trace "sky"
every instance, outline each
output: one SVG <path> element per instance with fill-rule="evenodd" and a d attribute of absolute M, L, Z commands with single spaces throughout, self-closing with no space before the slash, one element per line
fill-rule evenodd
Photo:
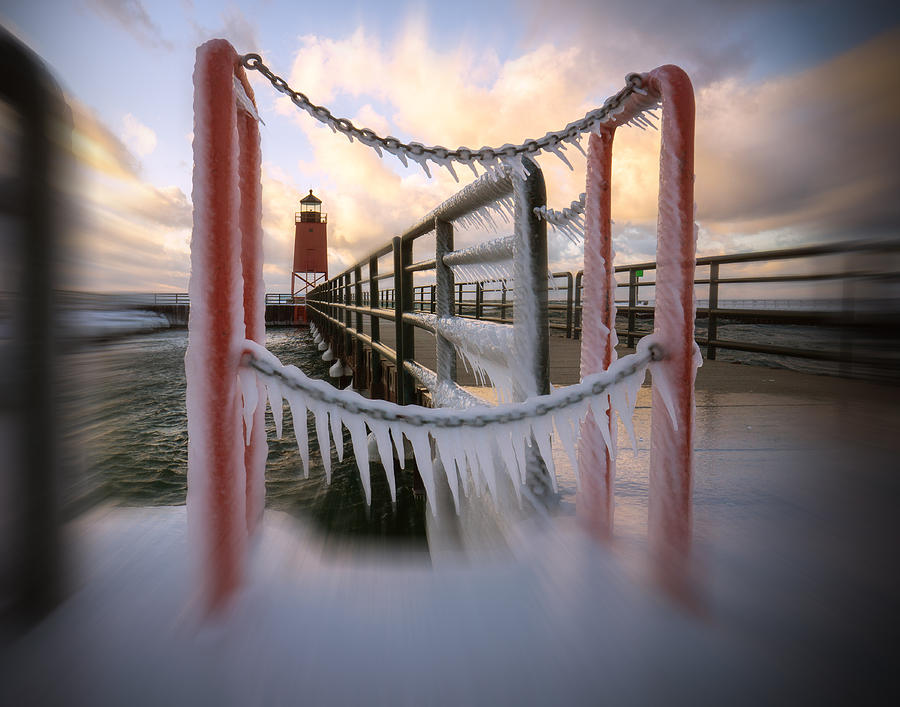
<path fill-rule="evenodd" d="M 900 140 L 900 10 L 890 2 L 657 0 L 531 0 L 492 2 L 228 2 L 124 0 L 0 0 L 0 24 L 30 46 L 46 63 L 62 87 L 73 114 L 71 198 L 74 247 L 66 269 L 66 287 L 101 292 L 186 291 L 190 269 L 192 146 L 192 75 L 196 46 L 213 37 L 225 37 L 241 53 L 254 52 L 310 99 L 382 135 L 451 147 L 518 143 L 562 127 L 596 107 L 623 85 L 625 74 L 678 63 L 692 77 L 696 98 L 696 190 L 699 254 L 751 251 L 827 241 L 894 236 L 900 223 Z M 300 198 L 313 188 L 328 215 L 329 268 L 336 273 L 403 231 L 461 187 L 445 171 L 428 178 L 415 164 L 408 168 L 318 124 L 251 72 L 262 124 L 264 253 L 267 292 L 289 292 L 294 214 Z M 617 131 L 613 180 L 613 211 L 617 264 L 654 259 L 659 134 L 627 128 Z M 538 158 L 547 180 L 549 207 L 562 208 L 584 191 L 584 158 L 570 150 L 571 171 L 552 155 Z M 579 269 L 583 253 L 562 235 L 550 233 L 551 269 Z M 477 241 L 484 233 L 459 231 L 456 245 Z"/>

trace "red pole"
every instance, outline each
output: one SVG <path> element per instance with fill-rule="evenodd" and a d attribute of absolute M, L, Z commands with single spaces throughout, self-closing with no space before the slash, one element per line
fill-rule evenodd
<path fill-rule="evenodd" d="M 581 377 L 607 370 L 616 359 L 615 306 L 615 283 L 611 227 L 611 189 L 612 149 L 615 130 L 615 126 L 589 136 L 586 182 L 583 317 L 581 356 Z M 610 539 L 613 533 L 615 457 L 607 448 L 591 410 L 581 425 L 578 450 L 580 485 L 576 501 L 577 514 L 597 539 Z M 608 410 L 603 424 L 607 426 L 611 443 L 615 446 L 616 430 L 612 413 Z"/>
<path fill-rule="evenodd" d="M 692 526 L 691 492 L 692 488 L 695 358 L 694 327 L 694 283 L 696 228 L 694 222 L 694 124 L 695 110 L 692 86 L 688 76 L 677 66 L 665 65 L 650 72 L 648 89 L 660 97 L 662 104 L 662 120 L 656 284 L 655 338 L 662 348 L 665 359 L 654 365 L 652 403 L 649 514 L 648 520 L 651 549 L 664 566 L 680 573 L 690 550 Z M 669 389 L 674 406 L 677 430 L 664 405 L 657 379 Z"/>
<path fill-rule="evenodd" d="M 243 281 L 243 308 L 246 338 L 265 347 L 265 294 L 262 274 L 263 266 L 261 215 L 261 160 L 259 128 L 256 118 L 244 110 L 238 110 L 237 121 L 239 150 L 240 216 L 240 228 L 242 236 L 241 258 Z M 254 414 L 250 444 L 245 448 L 244 455 L 246 474 L 246 520 L 248 532 L 253 533 L 263 513 L 265 500 L 265 466 L 268 451 L 265 432 L 265 386 L 258 380 L 257 385 L 259 402 Z M 250 101 L 255 103 L 253 93 L 242 66 L 237 64 L 235 73 Z"/>
<path fill-rule="evenodd" d="M 237 115 L 233 82 L 238 56 L 226 40 L 211 40 L 197 49 L 194 77 L 194 161 L 193 184 L 194 223 L 191 242 L 189 344 L 185 360 L 187 383 L 188 434 L 188 482 L 187 507 L 190 542 L 200 575 L 201 599 L 206 610 L 221 609 L 242 580 L 246 542 L 246 483 L 242 429 L 237 373 L 245 334 L 239 218 L 240 194 L 238 171 Z"/>

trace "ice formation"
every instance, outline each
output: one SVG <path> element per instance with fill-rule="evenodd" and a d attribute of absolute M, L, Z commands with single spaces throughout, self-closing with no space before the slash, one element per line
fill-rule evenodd
<path fill-rule="evenodd" d="M 652 337 L 643 338 L 636 352 L 617 361 L 609 370 L 589 377 L 573 387 L 556 389 L 548 395 L 531 397 L 521 402 L 487 406 L 466 400 L 464 409 L 400 406 L 390 402 L 366 398 L 350 389 L 339 390 L 324 381 L 311 379 L 294 366 L 283 366 L 273 354 L 251 340 L 244 343 L 244 370 L 265 384 L 270 402 L 288 399 L 305 474 L 309 475 L 309 452 L 306 431 L 308 410 L 313 416 L 327 482 L 331 480 L 331 440 L 340 459 L 343 455 L 343 427 L 347 428 L 368 503 L 372 501 L 366 438 L 367 429 L 373 434 L 385 469 L 393 469 L 391 442 L 403 464 L 405 439 L 411 444 L 418 469 L 425 484 L 432 513 L 437 513 L 433 504 L 435 471 L 443 472 L 457 505 L 472 492 L 496 499 L 498 475 L 504 474 L 519 494 L 526 477 L 526 450 L 533 443 L 556 484 L 550 442 L 556 433 L 577 472 L 575 434 L 592 404 L 604 405 L 608 394 L 614 410 L 629 427 L 637 392 L 651 362 Z M 244 398 L 244 417 L 252 416 L 258 401 L 251 395 Z M 396 500 L 396 492 L 391 473 L 387 473 L 392 499 Z M 433 450 L 440 456 L 441 465 L 433 465 Z M 273 407 L 273 415 L 282 414 Z"/>
<path fill-rule="evenodd" d="M 584 215 L 586 194 L 582 193 L 577 200 L 571 202 L 570 206 L 559 211 L 549 208 L 545 205 L 533 209 L 538 217 L 544 220 L 555 229 L 563 233 L 574 243 L 578 243 L 584 239 L 585 227 Z"/>

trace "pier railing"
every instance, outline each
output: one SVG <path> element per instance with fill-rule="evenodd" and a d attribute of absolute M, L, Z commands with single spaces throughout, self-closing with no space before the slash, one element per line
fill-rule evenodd
<path fill-rule="evenodd" d="M 841 374 L 860 366 L 888 367 L 897 363 L 896 354 L 870 343 L 883 341 L 900 331 L 900 312 L 889 288 L 900 283 L 900 239 L 874 242 L 844 242 L 786 249 L 701 257 L 696 260 L 697 276 L 694 281 L 697 299 L 696 340 L 709 360 L 715 360 L 720 350 L 780 356 L 839 364 Z M 616 266 L 618 325 L 619 341 L 630 347 L 653 330 L 656 262 L 644 262 Z M 502 280 L 455 283 L 455 313 L 460 317 L 503 323 L 513 322 L 514 289 Z M 580 339 L 582 327 L 583 270 L 575 272 L 555 272 L 551 274 L 548 306 L 550 331 L 569 338 Z M 834 332 L 830 348 L 786 334 L 779 343 L 729 338 L 720 326 L 767 324 L 825 328 Z M 413 309 L 424 312 L 435 312 L 435 284 L 414 286 Z M 394 289 L 381 290 L 382 303 L 394 303 Z M 764 296 L 780 292 L 782 296 Z"/>
<path fill-rule="evenodd" d="M 694 279 L 697 304 L 698 345 L 705 347 L 706 359 L 715 360 L 720 349 L 757 354 L 767 354 L 838 363 L 843 374 L 856 365 L 880 367 L 897 364 L 896 353 L 870 345 L 897 334 L 900 316 L 897 310 L 896 288 L 900 280 L 900 239 L 870 242 L 854 241 L 777 250 L 702 257 L 696 260 L 698 278 Z M 651 333 L 654 304 L 656 262 L 646 262 L 615 267 L 615 272 L 626 277 L 616 285 L 618 291 L 627 293 L 627 299 L 617 301 L 618 314 L 624 315 L 624 327 L 616 328 L 621 341 L 631 348 L 640 338 Z M 825 327 L 834 332 L 830 347 L 797 341 L 791 345 L 726 338 L 720 334 L 720 325 L 767 324 Z M 573 337 L 580 337 L 582 312 L 581 303 L 583 271 L 575 274 Z M 745 296 L 751 286 L 760 294 L 778 286 L 783 294 L 780 298 Z"/>
<path fill-rule="evenodd" d="M 523 181 L 507 171 L 501 178 L 487 174 L 442 204 L 406 232 L 309 293 L 306 304 L 336 349 L 335 355 L 355 372 L 356 385 L 369 388 L 373 396 L 386 396 L 404 404 L 414 401 L 416 385 L 433 391 L 435 387 L 455 386 L 456 350 L 469 348 L 474 357 L 496 357 L 499 353 L 486 345 L 484 336 L 516 345 L 517 337 L 527 338 L 533 355 L 521 377 L 524 387 L 539 394 L 549 390 L 548 360 L 546 223 L 535 216 L 534 209 L 545 203 L 543 176 L 537 165 L 528 160 L 529 174 Z M 516 220 L 514 237 L 499 238 L 473 248 L 454 250 L 452 221 L 511 197 Z M 511 289 L 506 283 L 455 282 L 453 266 L 473 266 L 490 260 L 512 260 L 521 300 L 511 317 L 512 303 L 506 299 Z M 436 371 L 431 371 L 416 360 L 414 340 L 415 327 L 435 334 L 437 354 Z M 434 256 L 414 262 L 412 253 L 415 240 L 435 233 Z M 484 293 L 497 293 L 501 303 L 490 316 L 484 311 Z M 417 273 L 433 273 L 434 284 L 414 286 L 413 277 Z M 393 346 L 385 342 L 380 326 L 385 322 L 393 322 Z M 392 269 L 380 269 L 379 260 L 392 255 Z M 485 322 L 477 329 L 463 321 L 476 318 Z M 393 287 L 383 288 L 380 284 L 389 278 Z"/>

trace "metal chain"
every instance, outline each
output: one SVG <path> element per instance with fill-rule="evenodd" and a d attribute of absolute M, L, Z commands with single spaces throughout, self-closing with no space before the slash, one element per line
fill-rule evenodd
<path fill-rule="evenodd" d="M 650 362 L 662 360 L 663 354 L 658 344 L 651 344 L 644 355 L 632 354 L 627 358 L 635 357 L 631 363 L 611 377 L 605 372 L 588 376 L 579 383 L 538 397 L 549 402 L 502 405 L 476 412 L 472 409 L 460 411 L 443 408 L 437 409 L 418 406 L 404 406 L 370 400 L 361 396 L 349 401 L 341 391 L 321 382 L 309 378 L 299 371 L 287 371 L 248 352 L 244 354 L 242 365 L 252 368 L 265 377 L 278 379 L 289 388 L 300 392 L 318 402 L 338 407 L 352 414 L 360 414 L 388 422 L 400 422 L 419 427 L 426 426 L 445 428 L 470 427 L 483 427 L 490 424 L 507 424 L 545 415 L 578 404 L 588 398 L 597 396 L 645 368 Z"/>
<path fill-rule="evenodd" d="M 451 161 L 471 165 L 476 162 L 489 169 L 520 155 L 533 156 L 542 151 L 551 152 L 568 164 L 562 153 L 566 141 L 584 152 L 578 141 L 581 135 L 591 131 L 618 112 L 627 98 L 634 94 L 648 96 L 639 73 L 630 73 L 625 77 L 626 85 L 615 94 L 605 100 L 601 107 L 587 113 L 584 118 L 570 123 L 561 130 L 547 133 L 543 138 L 527 140 L 519 145 L 506 144 L 500 147 L 483 147 L 477 150 L 465 146 L 453 150 L 440 146 L 426 146 L 417 142 L 404 143 L 392 136 L 382 137 L 370 129 L 357 127 L 348 119 L 335 117 L 328 108 L 312 103 L 306 95 L 292 89 L 284 78 L 273 73 L 256 52 L 242 56 L 241 61 L 245 69 L 257 71 L 267 78 L 276 90 L 288 96 L 294 104 L 333 129 L 376 149 L 380 154 L 382 149 L 398 156 L 405 163 L 407 157 L 419 163 L 428 172 L 425 162 L 429 159 L 441 166 L 448 166 Z M 646 107 L 656 106 L 656 100 L 650 98 Z"/>

